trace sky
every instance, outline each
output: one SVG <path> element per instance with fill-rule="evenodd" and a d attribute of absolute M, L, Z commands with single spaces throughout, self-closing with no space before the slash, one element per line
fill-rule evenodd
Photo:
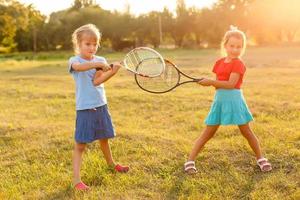
<path fill-rule="evenodd" d="M 135 15 L 137 15 L 148 12 L 154 10 L 158 11 L 162 11 L 164 7 L 168 7 L 170 11 L 175 11 L 176 7 L 176 0 L 96 0 L 96 3 L 100 5 L 103 8 L 109 10 L 114 10 L 123 11 L 127 4 L 131 5 L 130 6 L 130 12 Z M 55 11 L 62 10 L 68 8 L 73 4 L 74 0 L 19 0 L 19 2 L 27 4 L 33 4 L 36 9 L 40 10 L 43 14 L 48 15 Z M 185 0 L 187 7 L 195 6 L 199 8 L 212 6 L 211 5 L 218 0 Z"/>

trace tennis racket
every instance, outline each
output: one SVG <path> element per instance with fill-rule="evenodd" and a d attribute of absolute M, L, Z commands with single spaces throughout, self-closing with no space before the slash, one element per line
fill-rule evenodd
<path fill-rule="evenodd" d="M 146 47 L 140 47 L 133 49 L 127 54 L 126 55 L 121 63 L 122 67 L 123 66 L 129 71 L 135 74 L 136 75 L 144 77 L 157 77 L 161 75 L 164 71 L 165 67 L 165 62 L 161 55 L 156 51 L 150 48 Z M 113 63 L 109 66 L 113 67 Z"/>
<path fill-rule="evenodd" d="M 144 77 L 135 75 L 135 80 L 138 86 L 143 90 L 147 92 L 158 94 L 170 92 L 171 91 L 177 87 L 184 84 L 189 83 L 194 83 L 199 81 L 203 79 L 204 78 L 194 78 L 186 74 L 179 70 L 177 66 L 175 64 L 168 60 L 164 59 L 165 65 L 165 70 L 159 75 L 161 76 L 151 77 Z M 180 81 L 184 78 L 188 80 L 182 81 Z"/>

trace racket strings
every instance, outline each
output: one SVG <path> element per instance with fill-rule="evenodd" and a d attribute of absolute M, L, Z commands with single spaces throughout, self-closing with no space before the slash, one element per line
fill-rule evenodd
<path fill-rule="evenodd" d="M 130 70 L 135 70 L 135 66 L 137 66 L 140 61 L 139 62 L 138 56 L 134 50 L 131 52 L 126 56 L 126 60 L 130 61 L 128 62 L 126 62 L 128 68 L 132 69 Z"/>
<path fill-rule="evenodd" d="M 156 77 L 146 77 L 136 76 L 136 81 L 137 83 L 141 88 L 151 92 L 158 93 L 162 93 L 176 87 L 179 81 L 179 77 L 180 77 L 179 73 L 175 67 L 170 63 L 166 63 L 165 69 L 161 75 Z"/>
<path fill-rule="evenodd" d="M 154 51 L 152 50 L 140 48 L 141 49 L 136 49 L 132 50 L 129 54 L 127 54 L 124 60 L 125 67 L 132 71 L 141 75 L 154 77 L 152 76 L 159 76 L 164 70 L 165 65 L 164 61 L 160 55 Z"/>
<path fill-rule="evenodd" d="M 139 68 L 141 69 L 141 73 L 150 74 L 161 74 L 164 70 L 165 64 L 163 60 L 160 55 L 155 54 L 152 52 L 147 51 L 143 51 L 142 53 L 144 57 L 143 56 L 143 61 L 145 62 L 140 63 L 140 67 Z"/>

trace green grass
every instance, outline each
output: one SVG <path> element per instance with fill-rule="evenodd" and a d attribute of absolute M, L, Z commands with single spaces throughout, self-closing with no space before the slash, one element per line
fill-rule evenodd
<path fill-rule="evenodd" d="M 0 199 L 196 199 L 299 199 L 300 161 L 300 59 L 298 53 L 300 48 L 291 47 L 289 48 L 251 48 L 246 52 L 245 61 L 248 67 L 244 85 L 244 93 L 249 106 L 255 118 L 252 128 L 260 140 L 263 150 L 273 165 L 273 172 L 262 174 L 256 165 L 254 156 L 246 141 L 234 126 L 221 127 L 214 138 L 207 144 L 197 159 L 198 174 L 194 176 L 184 174 L 182 168 L 195 140 L 205 126 L 203 122 L 207 114 L 214 95 L 214 89 L 191 84 L 183 86 L 170 93 L 162 95 L 153 95 L 144 92 L 137 87 L 131 75 L 123 70 L 106 84 L 106 89 L 110 110 L 116 129 L 117 137 L 110 141 L 114 157 L 117 161 L 131 166 L 131 171 L 127 174 L 116 174 L 107 167 L 97 142 L 90 144 L 84 158 L 82 173 L 82 179 L 93 188 L 89 193 L 80 193 L 73 191 L 71 184 L 72 178 L 72 155 L 75 112 L 74 91 L 74 81 L 67 71 L 66 53 L 51 60 L 51 55 L 44 54 L 48 59 L 28 60 L 12 58 L 5 58 L 0 64 Z M 217 50 L 162 50 L 163 55 L 172 59 L 182 70 L 195 76 L 207 75 L 212 77 L 211 68 L 218 55 Z M 109 61 L 122 59 L 123 53 L 106 54 Z"/>

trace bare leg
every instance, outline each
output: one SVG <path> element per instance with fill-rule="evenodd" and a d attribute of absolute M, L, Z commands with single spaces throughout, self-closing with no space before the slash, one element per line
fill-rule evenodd
<path fill-rule="evenodd" d="M 258 159 L 263 157 L 262 154 L 260 146 L 257 138 L 252 131 L 248 123 L 247 124 L 241 125 L 238 126 L 241 133 L 247 140 L 250 146 L 254 152 L 256 156 L 257 160 Z"/>
<path fill-rule="evenodd" d="M 74 181 L 73 179 L 74 184 L 78 184 L 76 183 L 80 182 L 80 171 L 82 160 L 82 155 L 85 149 L 86 145 L 87 144 L 80 143 L 76 143 L 74 148 L 73 159 L 73 169 Z"/>
<path fill-rule="evenodd" d="M 104 155 L 106 161 L 108 165 L 115 166 L 115 163 L 112 157 L 112 155 L 108 140 L 109 139 L 101 139 L 100 141 L 99 139 L 100 147 Z"/>
<path fill-rule="evenodd" d="M 257 160 L 263 158 L 262 152 L 257 138 L 252 131 L 249 125 L 249 123 L 246 123 L 248 124 L 238 126 L 242 134 L 247 140 L 250 146 L 254 152 Z M 272 168 L 271 164 L 267 161 L 265 160 L 263 160 L 258 163 L 259 164 L 262 171 L 267 172 L 265 171 L 270 171 Z"/>
<path fill-rule="evenodd" d="M 217 130 L 219 126 L 220 125 L 216 125 L 214 126 L 207 126 L 203 131 L 200 137 L 198 138 L 197 139 L 189 156 L 188 161 L 194 161 L 196 157 L 200 151 L 204 146 L 207 141 L 213 137 Z"/>

